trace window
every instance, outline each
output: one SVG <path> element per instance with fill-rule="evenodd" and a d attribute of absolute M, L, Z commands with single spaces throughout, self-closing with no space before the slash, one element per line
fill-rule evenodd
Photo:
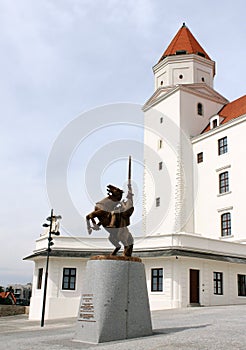
<path fill-rule="evenodd" d="M 224 193 L 229 192 L 229 174 L 227 170 L 226 172 L 224 172 L 220 174 L 219 175 L 219 192 L 220 194 Z"/>
<path fill-rule="evenodd" d="M 221 155 L 228 152 L 228 150 L 227 137 L 225 137 L 218 140 L 218 154 Z"/>
<path fill-rule="evenodd" d="M 197 154 L 197 163 L 199 163 L 203 162 L 203 152 L 201 152 Z"/>
<path fill-rule="evenodd" d="M 154 292 L 162 292 L 163 290 L 163 269 L 161 268 L 155 268 L 151 269 L 151 291 Z"/>
<path fill-rule="evenodd" d="M 156 207 L 159 207 L 160 205 L 160 197 L 157 197 L 156 200 Z"/>
<path fill-rule="evenodd" d="M 246 275 L 244 275 L 238 274 L 238 296 L 246 296 Z"/>
<path fill-rule="evenodd" d="M 163 117 L 160 117 L 160 123 L 163 123 Z"/>
<path fill-rule="evenodd" d="M 217 127 L 217 119 L 214 119 L 212 123 L 212 127 L 214 128 Z"/>
<path fill-rule="evenodd" d="M 65 290 L 75 290 L 76 280 L 76 268 L 64 268 L 63 270 L 63 274 L 62 289 Z"/>
<path fill-rule="evenodd" d="M 230 236 L 231 234 L 231 214 L 229 213 L 225 213 L 221 215 L 221 236 Z"/>
<path fill-rule="evenodd" d="M 162 170 L 163 166 L 163 162 L 159 162 L 159 170 Z"/>
<path fill-rule="evenodd" d="M 37 285 L 37 289 L 41 289 L 42 285 L 43 268 L 39 268 L 38 271 Z"/>
<path fill-rule="evenodd" d="M 158 140 L 158 148 L 161 149 L 163 144 L 162 139 Z"/>
<path fill-rule="evenodd" d="M 214 294 L 219 295 L 223 295 L 223 273 L 219 272 L 213 272 L 214 291 Z"/>
<path fill-rule="evenodd" d="M 197 114 L 202 116 L 203 114 L 203 105 L 200 103 L 198 103 L 197 106 Z"/>

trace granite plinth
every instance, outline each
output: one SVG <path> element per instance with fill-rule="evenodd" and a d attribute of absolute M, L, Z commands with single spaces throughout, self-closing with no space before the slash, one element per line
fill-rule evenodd
<path fill-rule="evenodd" d="M 83 342 L 94 343 L 99 343 L 118 340 L 147 336 L 152 334 L 152 329 L 150 311 L 146 282 L 144 264 L 138 261 L 132 261 L 128 259 L 98 259 L 87 262 L 86 280 L 82 289 L 81 301 L 78 316 L 76 334 L 74 340 Z"/>

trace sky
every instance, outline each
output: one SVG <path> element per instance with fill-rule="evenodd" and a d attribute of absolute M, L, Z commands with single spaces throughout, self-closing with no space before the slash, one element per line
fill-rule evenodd
<path fill-rule="evenodd" d="M 244 0 L 225 1 L 175 0 L 171 1 L 151 0 L 44 0 L 40 1 L 26 0 L 0 0 L 0 112 L 1 205 L 0 228 L 0 285 L 31 282 L 33 263 L 22 258 L 32 253 L 37 239 L 42 231 L 42 225 L 53 204 L 48 189 L 50 160 L 53 159 L 52 167 L 62 161 L 62 154 L 55 154 L 55 145 L 59 142 L 76 120 L 80 120 L 81 130 L 85 133 L 83 141 L 73 146 L 67 167 L 68 181 L 67 187 L 73 203 L 81 217 L 81 225 L 76 234 L 84 234 L 83 217 L 90 209 L 95 198 L 88 200 L 87 181 L 90 176 L 84 174 L 89 167 L 94 174 L 103 173 L 93 179 L 99 182 L 100 192 L 118 174 L 119 184 L 126 177 L 126 159 L 122 154 L 118 162 L 97 165 L 101 154 L 110 144 L 110 149 L 124 148 L 127 141 L 135 142 L 137 152 L 141 152 L 142 130 L 140 122 L 128 128 L 126 124 L 120 129 L 106 126 L 98 130 L 92 125 L 92 133 L 88 127 L 96 110 L 95 120 L 106 111 L 114 114 L 122 103 L 131 108 L 143 105 L 153 92 L 154 84 L 152 68 L 184 22 L 208 54 L 216 63 L 215 90 L 231 101 L 245 94 L 246 71 L 245 66 L 246 49 L 245 42 L 246 25 Z M 140 175 L 143 168 L 140 162 L 135 162 L 138 198 L 137 205 L 138 215 L 141 215 L 141 184 Z M 72 234 L 66 226 L 62 234 Z M 68 213 L 62 212 L 63 217 L 69 217 Z"/>

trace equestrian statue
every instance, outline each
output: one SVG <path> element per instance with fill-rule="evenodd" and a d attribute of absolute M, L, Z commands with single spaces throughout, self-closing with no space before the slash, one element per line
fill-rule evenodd
<path fill-rule="evenodd" d="M 101 225 L 109 234 L 108 238 L 115 248 L 111 255 L 116 255 L 121 248 L 120 241 L 124 247 L 123 255 L 130 258 L 132 254 L 134 241 L 132 235 L 128 229 L 130 222 L 130 217 L 134 211 L 133 202 L 133 196 L 131 182 L 131 156 L 129 156 L 128 175 L 128 192 L 125 200 L 121 200 L 124 192 L 119 188 L 109 184 L 107 187 L 107 192 L 108 196 L 97 202 L 94 211 L 86 216 L 87 228 L 89 234 L 91 234 L 93 230 L 100 230 Z"/>

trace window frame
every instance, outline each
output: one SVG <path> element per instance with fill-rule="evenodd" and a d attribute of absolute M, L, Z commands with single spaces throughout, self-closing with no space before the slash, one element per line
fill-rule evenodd
<path fill-rule="evenodd" d="M 214 271 L 213 274 L 214 293 L 214 295 L 223 295 L 223 274 L 222 272 L 218 272 Z"/>
<path fill-rule="evenodd" d="M 203 162 L 203 152 L 201 152 L 197 154 L 197 162 L 198 164 Z"/>
<path fill-rule="evenodd" d="M 221 215 L 221 237 L 224 237 L 231 236 L 231 214 L 230 212 L 226 212 Z"/>
<path fill-rule="evenodd" d="M 229 192 L 229 173 L 230 172 L 226 171 L 219 174 L 219 193 L 222 194 Z"/>
<path fill-rule="evenodd" d="M 163 280 L 164 272 L 163 268 L 151 268 L 151 292 L 163 292 L 164 288 L 163 287 Z M 155 272 L 156 274 L 156 275 L 154 274 Z"/>
<path fill-rule="evenodd" d="M 224 137 L 219 139 L 218 140 L 218 155 L 222 155 L 223 154 L 228 153 L 228 145 L 227 136 Z"/>
<path fill-rule="evenodd" d="M 238 290 L 238 296 L 246 297 L 244 296 L 246 296 L 246 275 L 241 274 L 237 274 Z"/>
<path fill-rule="evenodd" d="M 76 290 L 77 269 L 73 267 L 65 267 L 63 268 L 62 283 L 62 290 L 68 291 L 69 290 L 73 291 Z M 72 271 L 76 273 L 72 274 Z M 66 273 L 67 272 L 69 273 Z"/>

